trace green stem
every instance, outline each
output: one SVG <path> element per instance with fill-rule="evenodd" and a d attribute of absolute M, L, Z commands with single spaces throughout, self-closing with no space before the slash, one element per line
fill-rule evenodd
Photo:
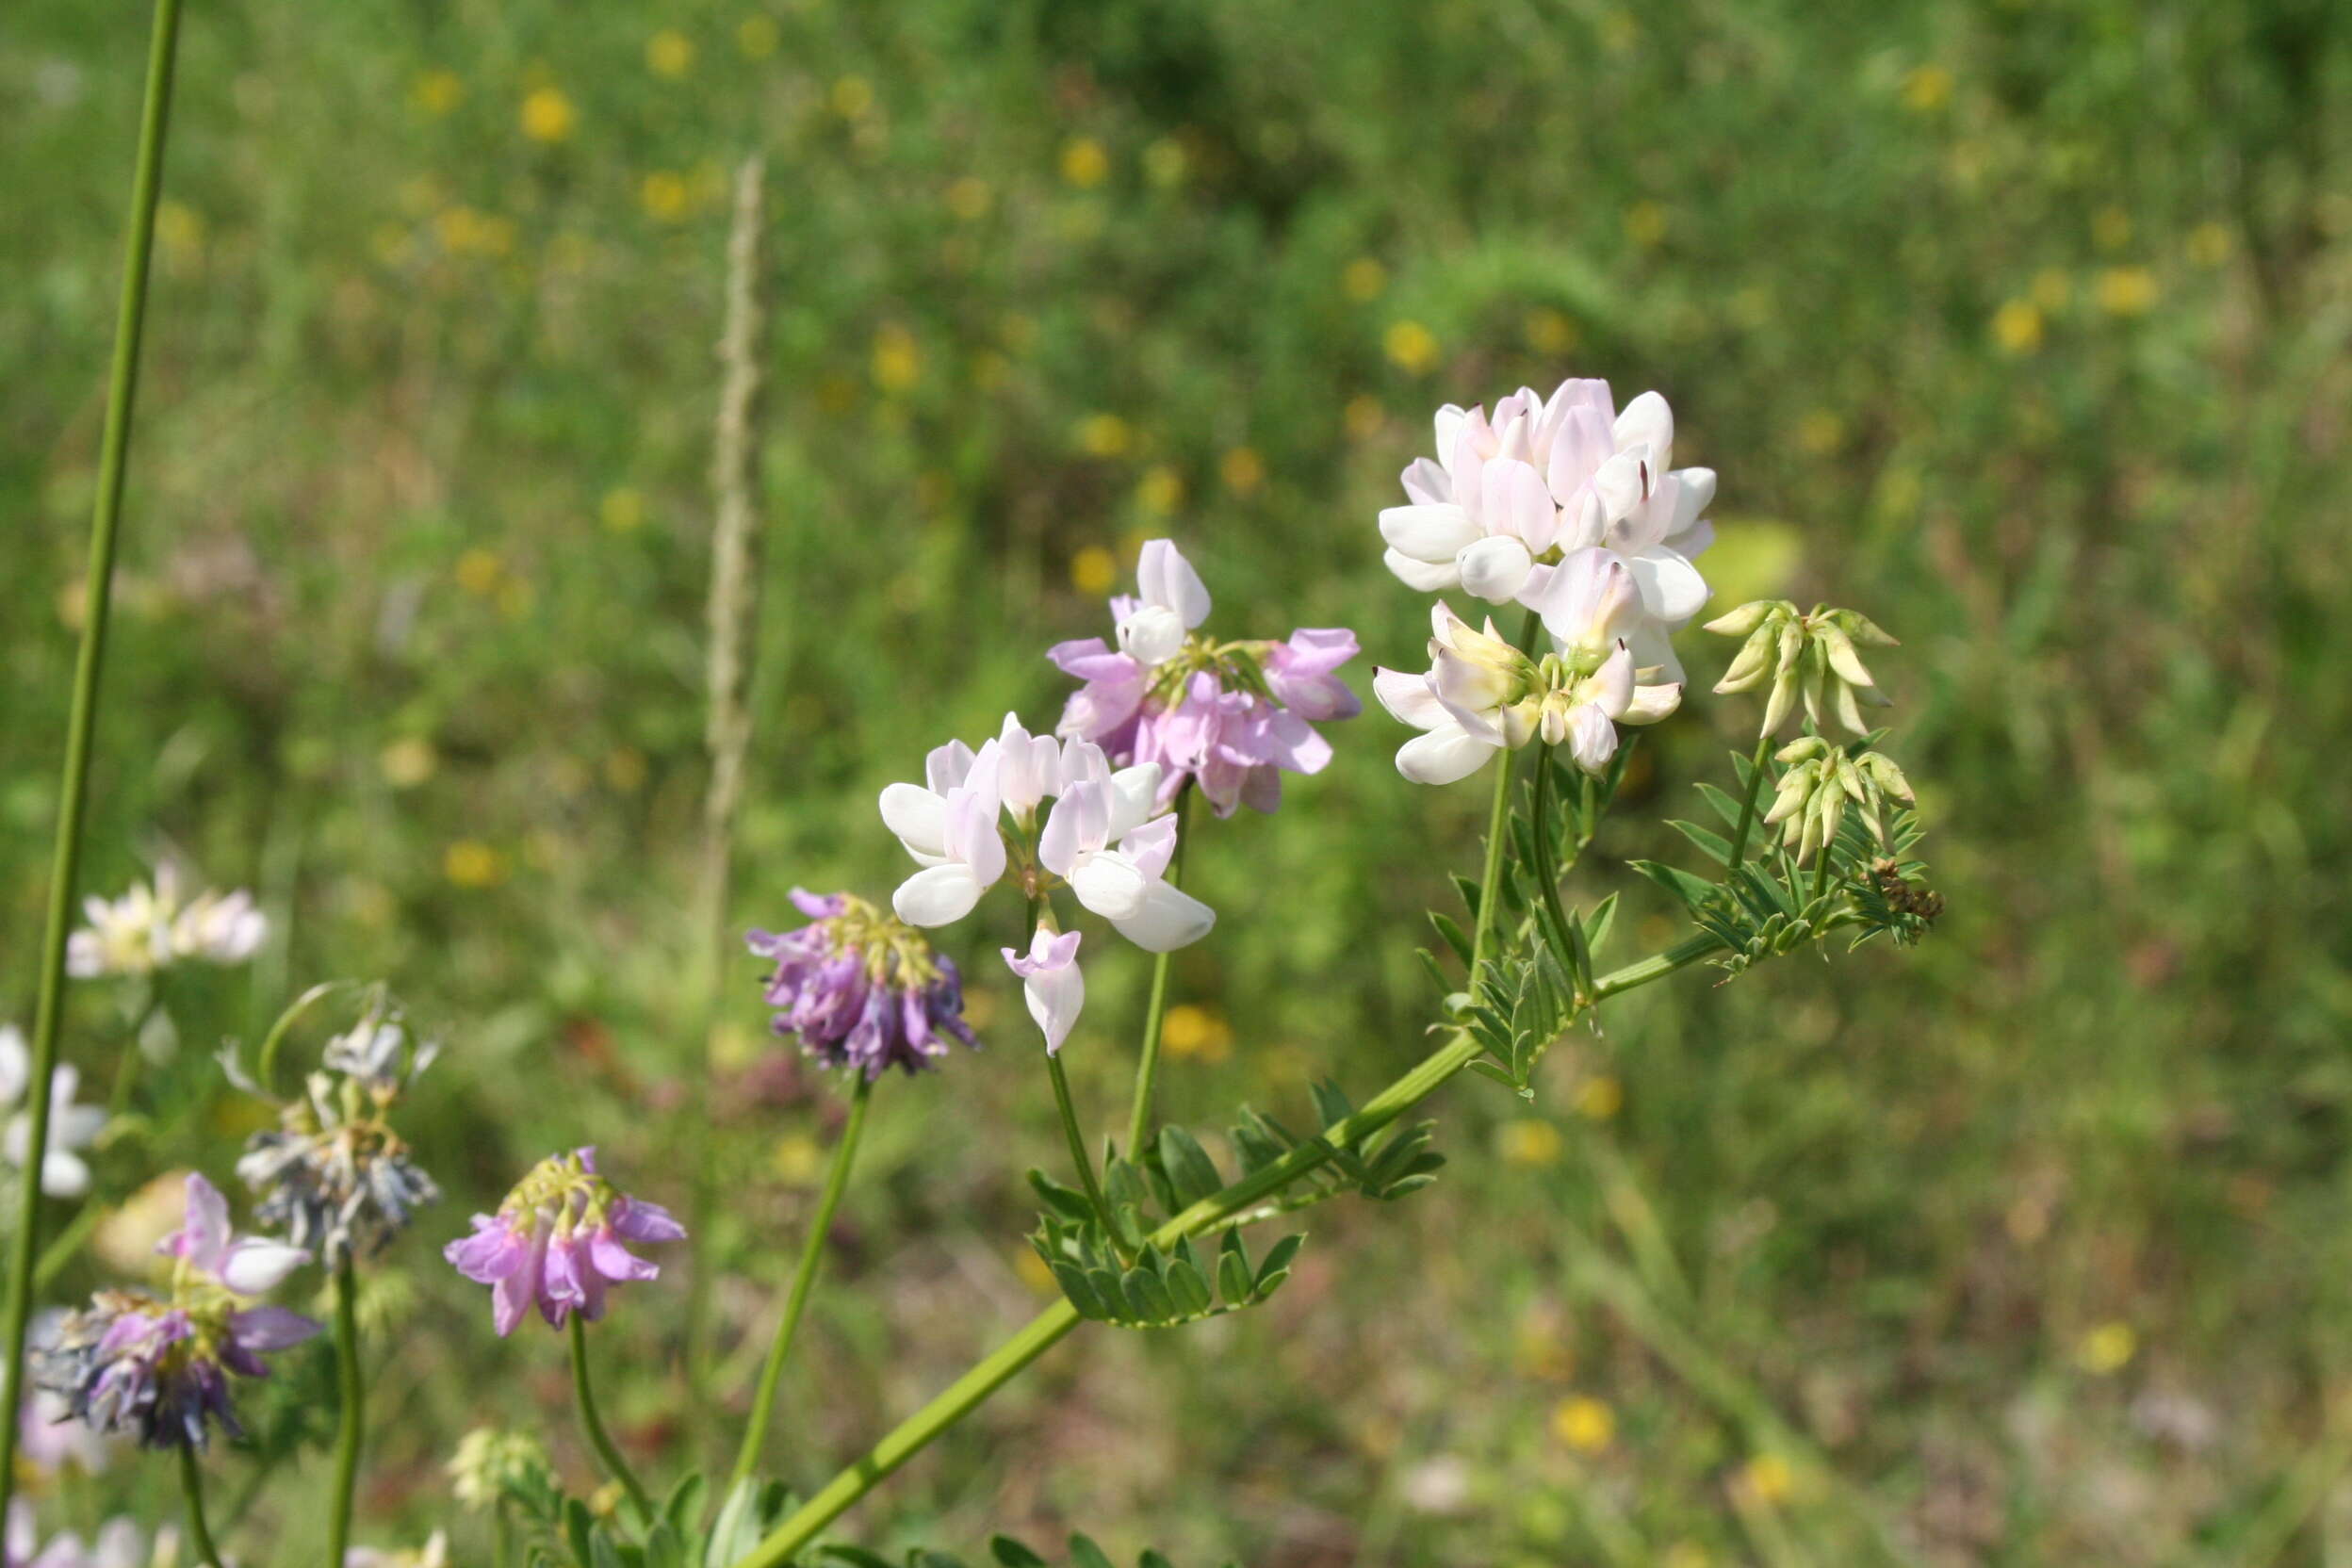
<path fill-rule="evenodd" d="M 84 597 L 83 620 L 69 717 L 27 1088 L 27 1136 L 20 1200 L 8 1260 L 4 1389 L 21 1389 L 38 1243 L 41 1170 L 48 1144 L 51 1093 L 63 1001 L 67 938 L 73 918 L 139 359 L 178 25 L 180 0 L 155 0 L 125 249 L 125 260 L 103 433 Z M 12 1416 L 0 1422 L 0 1518 L 6 1518 L 14 1489 L 19 1424 Z"/>
<path fill-rule="evenodd" d="M 335 1270 L 335 1326 L 339 1400 L 338 1432 L 334 1484 L 330 1498 L 329 1529 L 329 1564 L 342 1565 L 348 1548 L 364 1427 L 365 1380 L 360 1359 L 356 1306 L 357 1289 L 353 1264 L 347 1249 Z"/>
<path fill-rule="evenodd" d="M 912 1457 L 1071 1331 L 1081 1321 L 1066 1298 L 1048 1308 L 826 1484 L 731 1568 L 780 1568 L 831 1523 Z M 1355 1146 L 1392 1123 L 1479 1055 L 1482 1048 L 1466 1031 L 1455 1030 L 1436 1051 L 1314 1142 L 1298 1147 L 1256 1174 L 1194 1204 L 1152 1233 L 1151 1245 L 1163 1249 L 1186 1236 L 1195 1235 L 1257 1205 L 1330 1158 L 1334 1148 Z M 1603 976 L 1594 984 L 1595 1002 L 1648 983 L 1706 956 L 1720 945 L 1704 934 L 1685 939 L 1666 952 Z"/>
<path fill-rule="evenodd" d="M 207 1526 L 203 1499 L 202 1479 L 196 1450 L 191 1445 L 182 1443 L 177 1446 L 180 1474 L 193 1555 L 206 1568 L 220 1568 L 220 1560 Z"/>
<path fill-rule="evenodd" d="M 1506 749 L 1495 759 L 1496 776 L 1490 813 L 1467 988 L 1474 997 L 1485 963 L 1499 905 L 1504 849 L 1508 837 L 1512 754 Z"/>
<path fill-rule="evenodd" d="M 1047 1053 L 1049 1071 L 1069 1148 L 1087 1199 L 1108 1233 L 1117 1236 L 1110 1208 L 1099 1184 L 1085 1139 L 1080 1130 L 1066 1072 L 1056 1053 Z"/>
<path fill-rule="evenodd" d="M 1760 791 L 1772 747 L 1772 737 L 1768 734 L 1759 738 L 1753 759 L 1740 812 L 1734 837 L 1728 867 L 1734 871 L 1742 864 L 1745 847 L 1754 824 Z"/>
<path fill-rule="evenodd" d="M 1161 1049 L 1167 992 L 1173 953 L 1162 952 L 1155 956 L 1141 1052 L 1134 1091 L 1125 1154 L 1132 1160 L 1140 1160 L 1151 1124 L 1155 1081 Z M 1172 886 L 1180 886 L 1187 834 L 1187 809 L 1192 792 L 1189 783 L 1178 794 L 1174 808 L 1179 832 L 1166 880 Z"/>
<path fill-rule="evenodd" d="M 591 1383 L 583 1316 L 576 1312 L 568 1317 L 574 1392 L 582 1429 L 607 1471 L 620 1485 L 641 1512 L 650 1516 L 651 1505 L 647 1494 L 608 1432 L 598 1412 Z"/>
<path fill-rule="evenodd" d="M 749 1419 L 727 1488 L 722 1495 L 729 1494 L 755 1472 L 770 1426 L 780 1380 L 821 1262 L 833 1217 L 845 1189 L 869 1107 L 874 1080 L 860 1070 L 852 1092 L 847 1121 L 839 1139 L 807 1240 L 791 1283 L 786 1304 L 759 1381 Z"/>

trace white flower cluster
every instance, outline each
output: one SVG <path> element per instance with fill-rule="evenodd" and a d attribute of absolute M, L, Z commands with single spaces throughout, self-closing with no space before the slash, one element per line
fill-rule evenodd
<path fill-rule="evenodd" d="M 84 903 L 88 925 L 69 937 L 67 972 L 76 978 L 147 975 L 186 960 L 230 966 L 250 959 L 268 937 L 268 921 L 245 890 L 223 893 L 208 890 L 183 903 L 178 871 L 168 861 L 158 866 L 153 884 L 136 884 L 118 900 L 91 897 Z"/>
<path fill-rule="evenodd" d="M 1437 460 L 1418 459 L 1401 476 L 1410 503 L 1380 514 L 1388 566 L 1409 586 L 1430 592 L 1460 587 L 1494 605 L 1517 601 L 1541 618 L 1550 648 L 1523 651 L 1487 625 L 1476 630 L 1441 602 L 1434 611 L 1429 672 L 1380 671 L 1374 690 L 1395 717 L 1426 732 L 1400 749 L 1396 765 L 1406 777 L 1435 785 L 1467 776 L 1499 751 L 1542 740 L 1567 746 L 1578 766 L 1598 773 L 1616 752 L 1618 725 L 1654 723 L 1677 708 L 1685 677 L 1669 639 L 1704 606 L 1709 591 L 1691 560 L 1712 542 L 1712 526 L 1701 517 L 1715 493 L 1715 475 L 1706 468 L 1669 469 L 1674 417 L 1663 397 L 1647 391 L 1618 414 L 1606 382 L 1571 379 L 1545 400 L 1525 387 L 1497 403 L 1494 416 L 1447 404 L 1436 416 Z"/>
<path fill-rule="evenodd" d="M 974 750 L 958 740 L 934 749 L 927 758 L 925 784 L 895 783 L 883 790 L 879 804 L 884 822 L 922 868 L 898 887 L 891 901 L 899 919 L 923 928 L 948 924 L 969 914 L 984 892 L 1013 872 L 1027 896 L 1040 900 L 1056 886 L 1066 886 L 1080 904 L 1147 952 L 1168 952 L 1198 940 L 1214 925 L 1215 912 L 1165 879 L 1179 830 L 1173 815 L 1155 815 L 1162 770 L 1157 762 L 1113 770 L 1102 748 L 1088 740 L 1034 736 L 1010 713 L 999 735 Z M 1056 935 L 1046 921 L 1026 955 L 1005 950 L 1006 962 L 1023 978 L 1030 1009 L 1056 1051 L 1084 1002 L 1076 966 L 1077 933 Z"/>

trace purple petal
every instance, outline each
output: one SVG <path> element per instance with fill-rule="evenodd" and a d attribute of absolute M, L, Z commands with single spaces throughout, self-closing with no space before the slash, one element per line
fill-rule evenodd
<path fill-rule="evenodd" d="M 231 1333 L 236 1343 L 249 1351 L 265 1352 L 283 1349 L 306 1341 L 324 1331 L 319 1322 L 282 1306 L 263 1305 L 233 1314 L 229 1320 Z"/>
<path fill-rule="evenodd" d="M 685 1239 L 686 1231 L 662 1205 L 640 1199 L 624 1197 L 615 1207 L 612 1221 L 612 1230 L 627 1240 L 642 1243 L 657 1243 Z"/>
<path fill-rule="evenodd" d="M 589 1261 L 597 1274 L 613 1281 L 651 1281 L 659 1276 L 659 1266 L 628 1251 L 610 1225 L 590 1233 L 588 1239 Z"/>

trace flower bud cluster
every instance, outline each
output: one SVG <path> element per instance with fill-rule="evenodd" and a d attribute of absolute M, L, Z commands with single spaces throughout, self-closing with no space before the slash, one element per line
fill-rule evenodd
<path fill-rule="evenodd" d="M 1881 841 L 1885 841 L 1884 802 L 1889 798 L 1908 804 L 1914 799 L 1906 778 L 1892 760 L 1872 750 L 1855 755 L 1816 735 L 1806 735 L 1780 749 L 1774 757 L 1787 767 L 1778 783 L 1774 803 L 1764 818 L 1767 825 L 1782 825 L 1784 843 L 1802 864 L 1835 841 L 1850 802 L 1857 808 Z"/>
<path fill-rule="evenodd" d="M 1704 630 L 1746 640 L 1715 690 L 1718 694 L 1741 693 L 1771 683 L 1760 735 L 1777 733 L 1801 699 L 1807 716 L 1818 730 L 1833 717 L 1853 735 L 1870 732 L 1860 709 L 1890 705 L 1857 653 L 1857 645 L 1895 646 L 1898 641 L 1858 612 L 1820 606 L 1804 614 L 1788 600 L 1757 600 L 1705 624 Z"/>

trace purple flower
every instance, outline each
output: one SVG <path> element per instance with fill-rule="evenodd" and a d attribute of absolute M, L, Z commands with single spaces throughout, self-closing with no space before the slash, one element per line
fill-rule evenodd
<path fill-rule="evenodd" d="M 1197 785 L 1220 817 L 1244 805 L 1269 813 L 1280 804 L 1282 772 L 1313 774 L 1328 763 L 1331 750 L 1310 723 L 1354 717 L 1362 703 L 1334 673 L 1359 651 L 1355 635 L 1345 629 L 1302 629 L 1285 642 L 1219 643 L 1194 632 L 1210 607 L 1206 590 L 1170 541 L 1156 539 L 1145 545 L 1137 570 L 1141 597 L 1115 596 L 1111 602 L 1118 636 L 1116 648 L 1099 638 L 1064 642 L 1048 652 L 1055 665 L 1083 683 L 1067 703 L 1058 730 L 1100 743 L 1115 767 L 1159 762 L 1162 804 L 1171 802 L 1188 782 Z"/>
<path fill-rule="evenodd" d="M 204 1446 L 212 1424 L 241 1436 L 231 1404 L 228 1377 L 267 1378 L 266 1354 L 304 1342 L 320 1331 L 318 1323 L 282 1307 L 245 1305 L 244 1297 L 273 1287 L 310 1255 L 281 1244 L 233 1235 L 224 1197 L 200 1174 L 187 1179 L 187 1220 L 156 1249 L 177 1260 L 168 1299 L 132 1291 L 101 1291 L 90 1309 L 68 1315 L 44 1336 L 32 1356 L 35 1385 L 63 1399 L 66 1413 L 99 1432 L 132 1435 L 145 1446 Z"/>
<path fill-rule="evenodd" d="M 591 1322 L 603 1316 L 608 1283 L 653 1280 L 659 1266 L 629 1251 L 624 1242 L 655 1243 L 683 1239 L 685 1231 L 662 1205 L 624 1195 L 596 1172 L 593 1147 L 541 1161 L 510 1194 L 496 1215 L 475 1215 L 472 1234 L 448 1243 L 443 1255 L 467 1279 L 493 1286 L 494 1323 L 499 1336 L 511 1334 L 534 1301 L 548 1325 L 561 1328 L 575 1311 Z"/>
<path fill-rule="evenodd" d="M 912 926 L 845 892 L 822 897 L 795 889 L 791 898 L 811 923 L 785 933 L 752 930 L 746 939 L 751 952 L 776 963 L 765 990 L 776 1034 L 798 1034 L 807 1052 L 830 1068 L 855 1068 L 873 1080 L 895 1064 L 910 1074 L 937 1064 L 951 1038 L 972 1047 L 977 1044 L 962 1015 L 960 972 Z"/>

